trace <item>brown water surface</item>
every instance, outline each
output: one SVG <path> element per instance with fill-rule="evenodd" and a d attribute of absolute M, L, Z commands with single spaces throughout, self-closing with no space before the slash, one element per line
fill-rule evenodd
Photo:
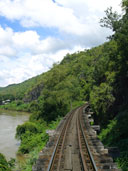
<path fill-rule="evenodd" d="M 8 159 L 12 158 L 16 158 L 16 153 L 20 144 L 20 141 L 16 140 L 15 137 L 16 129 L 17 125 L 23 124 L 23 123 L 29 119 L 30 114 L 24 112 L 8 111 L 4 110 L 0 110 L 0 153 L 3 153 L 6 157 Z"/>

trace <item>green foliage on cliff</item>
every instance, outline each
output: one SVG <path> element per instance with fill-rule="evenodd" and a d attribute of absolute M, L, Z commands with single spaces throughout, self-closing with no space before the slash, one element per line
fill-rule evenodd
<path fill-rule="evenodd" d="M 128 110 L 124 110 L 126 111 L 122 111 L 108 124 L 107 128 L 103 129 L 102 130 L 99 136 L 99 137 L 103 143 L 107 146 L 115 146 L 119 148 L 120 150 L 120 156 L 117 160 L 118 166 L 120 166 L 121 167 L 123 171 L 127 171 L 128 167 L 128 133 L 127 135 L 128 129 Z"/>

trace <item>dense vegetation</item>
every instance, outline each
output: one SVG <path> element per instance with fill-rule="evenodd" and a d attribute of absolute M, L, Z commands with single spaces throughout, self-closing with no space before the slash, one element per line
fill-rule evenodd
<path fill-rule="evenodd" d="M 23 124 L 24 125 L 19 125 L 17 128 L 16 138 L 20 139 L 21 140 L 21 144 L 19 149 L 18 152 L 20 154 L 28 154 L 26 159 L 25 162 L 20 162 L 18 165 L 18 170 L 25 171 L 31 171 L 32 170 L 32 166 L 36 161 L 38 157 L 39 152 L 41 151 L 46 144 L 49 138 L 48 133 L 47 135 L 46 130 L 53 129 L 55 129 L 59 122 L 60 122 L 61 118 L 59 118 L 55 121 L 50 122 L 52 123 L 47 124 L 43 119 L 37 122 L 37 121 L 30 118 L 30 121 Z"/>
<path fill-rule="evenodd" d="M 4 87 L 0 87 L 0 102 L 2 98 L 2 100 L 4 100 L 8 99 L 13 100 L 19 99 L 17 100 L 23 99 L 24 96 L 27 90 L 34 86 L 39 79 L 40 76 L 36 76 L 38 77 L 34 77 L 28 80 L 18 84 L 13 84 L 3 88 Z"/>
<path fill-rule="evenodd" d="M 128 0 L 124 0 L 122 3 L 122 7 L 124 11 L 124 15 L 120 16 L 110 8 L 106 12 L 106 17 L 101 20 L 101 25 L 113 29 L 113 35 L 109 37 L 109 41 L 100 46 L 93 48 L 90 50 L 86 50 L 72 54 L 67 54 L 60 64 L 54 64 L 51 70 L 39 76 L 17 85 L 12 85 L 5 88 L 0 88 L 0 92 L 1 100 L 13 97 L 11 103 L 4 106 L 7 109 L 15 109 L 20 110 L 24 109 L 33 113 L 31 116 L 30 121 L 22 125 L 17 127 L 17 133 L 16 137 L 21 140 L 21 145 L 19 151 L 23 153 L 30 153 L 35 150 L 37 145 L 42 146 L 42 139 L 45 143 L 48 138 L 45 131 L 48 125 L 59 117 L 63 117 L 69 110 L 81 104 L 85 101 L 89 101 L 91 107 L 94 112 L 95 123 L 100 124 L 102 129 L 99 136 L 106 146 L 117 146 L 120 150 L 121 156 L 117 160 L 118 164 L 124 171 L 128 170 L 128 133 L 127 135 L 128 127 L 128 89 L 127 91 L 128 83 L 128 12 Z"/>
<path fill-rule="evenodd" d="M 0 153 L 0 171 L 10 171 L 14 168 L 14 164 L 15 160 L 13 159 L 11 159 L 11 160 L 7 162 L 7 161 L 4 155 Z"/>

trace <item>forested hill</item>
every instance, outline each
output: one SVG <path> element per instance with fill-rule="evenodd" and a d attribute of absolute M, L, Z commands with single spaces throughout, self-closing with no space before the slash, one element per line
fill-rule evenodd
<path fill-rule="evenodd" d="M 106 17 L 101 21 L 103 26 L 110 28 L 114 31 L 114 35 L 110 36 L 109 42 L 97 47 L 72 54 L 67 54 L 62 61 L 58 64 L 54 64 L 51 70 L 38 76 L 28 80 L 20 84 L 16 85 L 12 85 L 5 88 L 0 88 L 0 92 L 1 100 L 10 98 L 17 101 L 12 101 L 11 104 L 5 106 L 5 108 L 11 108 L 12 106 L 15 108 L 20 106 L 24 107 L 25 105 L 25 110 L 33 112 L 31 119 L 34 120 L 39 121 L 43 119 L 48 122 L 55 119 L 59 116 L 64 116 L 70 109 L 83 103 L 88 100 L 94 113 L 95 122 L 101 125 L 102 130 L 99 136 L 103 142 L 107 145 L 112 146 L 118 146 L 121 152 L 121 156 L 118 160 L 118 164 L 126 171 L 128 167 L 128 96 L 128 0 L 123 0 L 122 5 L 124 12 L 123 16 L 119 16 L 118 14 L 111 11 L 111 8 L 106 11 Z"/>
<path fill-rule="evenodd" d="M 35 82 L 38 82 L 40 76 L 35 76 L 37 77 L 34 77 L 23 82 L 18 84 L 13 84 L 9 85 L 6 87 L 0 87 L 0 94 L 3 98 L 4 99 L 10 99 L 12 100 L 17 99 L 21 99 L 19 100 L 23 99 L 24 96 L 26 91 L 32 87 L 37 83 Z"/>

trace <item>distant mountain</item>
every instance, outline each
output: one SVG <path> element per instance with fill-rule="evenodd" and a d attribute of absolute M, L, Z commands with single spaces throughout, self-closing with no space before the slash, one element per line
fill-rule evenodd
<path fill-rule="evenodd" d="M 15 99 L 22 99 L 24 96 L 27 90 L 31 88 L 30 87 L 34 86 L 38 80 L 39 76 L 35 76 L 37 77 L 34 77 L 23 82 L 18 84 L 12 84 L 5 87 L 1 87 L 0 90 L 0 95 L 10 95 L 14 96 Z"/>

